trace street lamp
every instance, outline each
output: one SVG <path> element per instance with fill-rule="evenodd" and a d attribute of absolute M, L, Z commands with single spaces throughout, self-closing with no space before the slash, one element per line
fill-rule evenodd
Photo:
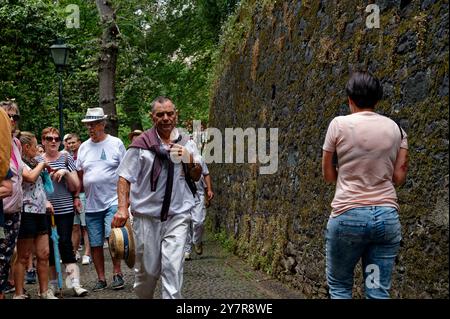
<path fill-rule="evenodd" d="M 59 100 L 58 104 L 59 116 L 59 126 L 60 136 L 62 139 L 64 135 L 63 122 L 63 112 L 62 89 L 62 76 L 61 74 L 65 66 L 67 66 L 68 57 L 69 53 L 69 47 L 65 44 L 63 39 L 57 39 L 55 43 L 50 48 L 50 49 L 54 64 L 55 64 L 59 79 Z M 63 144 L 61 142 L 61 147 Z"/>

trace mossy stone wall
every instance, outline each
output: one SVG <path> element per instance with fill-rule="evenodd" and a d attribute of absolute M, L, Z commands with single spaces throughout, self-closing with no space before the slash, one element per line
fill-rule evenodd
<path fill-rule="evenodd" d="M 392 293 L 393 298 L 449 298 L 449 286 L 448 133 L 448 58 L 448 1 L 427 0 L 419 1 L 376 1 L 380 8 L 380 29 L 368 29 L 365 24 L 368 1 L 337 0 L 333 1 L 297 1 L 243 0 L 220 53 L 211 102 L 210 126 L 218 128 L 224 133 L 224 128 L 279 128 L 279 168 L 275 175 L 259 175 L 259 164 L 209 164 L 217 195 L 209 211 L 214 230 L 227 234 L 227 245 L 253 265 L 301 290 L 310 298 L 323 298 L 327 296 L 324 253 L 324 233 L 335 186 L 325 185 L 321 175 L 321 149 L 328 124 L 334 116 L 348 114 L 344 88 L 351 70 L 368 69 L 381 79 L 386 97 L 377 107 L 377 111 L 398 120 L 408 134 L 410 161 L 407 183 L 398 190 L 403 237 L 403 242 L 394 271 Z M 356 296 L 362 296 L 361 268 L 357 268 Z"/>

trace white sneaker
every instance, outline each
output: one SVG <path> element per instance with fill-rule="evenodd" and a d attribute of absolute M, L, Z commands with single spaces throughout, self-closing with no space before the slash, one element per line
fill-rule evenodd
<path fill-rule="evenodd" d="M 89 265 L 91 262 L 91 257 L 87 255 L 83 255 L 82 260 L 82 265 Z"/>
<path fill-rule="evenodd" d="M 81 256 L 79 251 L 76 251 L 75 258 L 77 262 L 81 259 Z"/>
<path fill-rule="evenodd" d="M 73 290 L 75 294 L 75 296 L 82 297 L 88 294 L 88 290 L 85 289 L 80 286 L 77 286 L 73 287 Z"/>
<path fill-rule="evenodd" d="M 54 293 L 52 289 L 48 289 L 47 291 L 41 294 L 39 294 L 40 299 L 58 299 L 55 295 L 54 297 Z"/>
<path fill-rule="evenodd" d="M 189 252 L 185 252 L 184 254 L 184 258 L 185 262 L 187 260 L 189 260 L 187 261 L 192 260 L 191 255 Z"/>
<path fill-rule="evenodd" d="M 25 294 L 20 294 L 22 295 L 14 295 L 12 299 L 30 299 L 30 298 L 29 296 Z"/>

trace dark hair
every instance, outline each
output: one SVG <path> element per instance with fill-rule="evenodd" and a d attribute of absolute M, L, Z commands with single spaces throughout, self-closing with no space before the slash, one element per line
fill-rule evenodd
<path fill-rule="evenodd" d="M 383 90 L 379 80 L 377 78 L 366 72 L 354 72 L 346 85 L 346 93 L 356 105 L 357 107 L 362 108 L 374 108 L 377 102 L 382 99 L 383 94 Z"/>

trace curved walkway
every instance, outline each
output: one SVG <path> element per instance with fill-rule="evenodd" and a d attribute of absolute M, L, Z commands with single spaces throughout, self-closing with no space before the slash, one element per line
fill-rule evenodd
<path fill-rule="evenodd" d="M 298 299 L 304 298 L 299 291 L 290 288 L 262 272 L 253 270 L 248 264 L 226 251 L 214 240 L 207 240 L 204 244 L 204 250 L 203 255 L 199 256 L 192 253 L 193 259 L 185 262 L 183 297 L 187 299 Z M 108 288 L 98 292 L 90 291 L 97 279 L 93 264 L 85 266 L 79 264 L 81 272 L 81 284 L 89 290 L 89 295 L 83 298 L 90 299 L 136 299 L 132 286 L 134 278 L 133 271 L 127 267 L 125 263 L 122 263 L 122 270 L 124 274 L 125 288 L 117 291 Z M 112 269 L 108 249 L 105 247 L 105 263 L 108 285 L 111 283 Z M 33 299 L 37 297 L 38 284 L 28 285 L 24 285 Z M 64 289 L 64 299 L 74 299 L 71 289 Z M 160 298 L 160 284 L 158 284 L 155 294 L 156 299 Z M 9 294 L 7 298 L 11 298 L 13 294 Z"/>

